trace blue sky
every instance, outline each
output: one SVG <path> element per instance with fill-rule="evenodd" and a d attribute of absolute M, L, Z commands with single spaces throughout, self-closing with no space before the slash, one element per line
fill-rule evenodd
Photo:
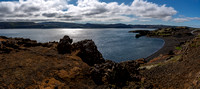
<path fill-rule="evenodd" d="M 155 24 L 176 25 L 185 26 L 200 27 L 200 0 L 19 0 L 21 1 L 15 0 L 0 0 L 0 16 L 2 17 L 0 21 L 54 21 L 69 22 L 86 23 L 90 22 L 91 23 L 116 23 L 137 24 Z"/>
<path fill-rule="evenodd" d="M 160 5 L 167 4 L 165 5 L 173 7 L 176 11 L 177 9 L 178 13 L 178 14 L 183 15 L 190 17 L 197 17 L 199 16 L 200 18 L 200 0 L 147 0 L 147 1 L 155 3 Z M 121 3 L 130 4 L 134 1 L 132 0 L 101 0 L 99 1 L 106 2 L 117 2 Z M 76 1 L 78 0 L 71 0 L 70 3 L 76 4 Z"/>

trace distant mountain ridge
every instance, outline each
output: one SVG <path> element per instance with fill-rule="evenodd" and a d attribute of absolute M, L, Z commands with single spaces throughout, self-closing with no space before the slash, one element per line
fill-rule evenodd
<path fill-rule="evenodd" d="M 77 23 L 73 23 L 57 22 L 44 22 L 40 23 L 30 22 L 0 22 L 0 29 L 5 29 L 20 28 L 162 28 L 175 27 L 177 26 L 161 25 L 141 25 L 121 24 L 122 23 L 116 24 L 95 24 L 89 23 L 83 24 Z"/>

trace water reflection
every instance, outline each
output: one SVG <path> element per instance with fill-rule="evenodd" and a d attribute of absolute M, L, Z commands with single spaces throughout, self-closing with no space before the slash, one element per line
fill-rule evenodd
<path fill-rule="evenodd" d="M 57 30 L 61 32 L 58 33 L 67 34 L 73 36 L 77 36 L 81 34 L 83 30 L 84 29 L 59 29 Z"/>

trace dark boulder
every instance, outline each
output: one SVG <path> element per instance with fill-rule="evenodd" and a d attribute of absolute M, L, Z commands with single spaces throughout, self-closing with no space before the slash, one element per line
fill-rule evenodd
<path fill-rule="evenodd" d="M 133 81 L 140 81 L 141 77 L 140 75 L 139 77 L 139 68 L 141 63 L 142 65 L 144 61 L 141 59 L 139 59 L 135 61 L 136 60 L 134 60 L 122 62 L 119 64 L 128 71 L 130 75 L 130 79 Z"/>
<path fill-rule="evenodd" d="M 61 40 L 60 38 L 59 44 L 58 42 L 57 49 L 59 54 L 71 53 L 72 44 L 71 46 L 71 44 L 73 40 L 68 36 L 65 35 Z"/>
<path fill-rule="evenodd" d="M 105 62 L 104 58 L 103 58 L 101 53 L 98 51 L 97 47 L 93 41 L 91 40 L 82 40 L 84 41 L 80 41 L 78 42 L 73 44 L 72 47 L 73 45 L 73 50 L 80 50 L 80 52 L 76 55 L 78 56 L 86 63 L 91 66 L 93 66 L 95 64 L 100 64 Z"/>
<path fill-rule="evenodd" d="M 91 66 L 91 70 L 90 70 L 92 78 L 97 85 L 108 84 L 117 85 L 115 86 L 121 87 L 125 85 L 126 85 L 126 81 L 128 81 L 130 77 L 130 75 L 126 68 L 122 66 L 118 63 L 116 63 L 108 60 L 105 63 L 101 64 L 95 64 L 92 68 Z"/>

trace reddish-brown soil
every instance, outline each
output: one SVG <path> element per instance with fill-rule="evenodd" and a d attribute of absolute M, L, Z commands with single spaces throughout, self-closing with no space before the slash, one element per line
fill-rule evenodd
<path fill-rule="evenodd" d="M 90 67 L 85 63 L 82 61 L 80 57 L 76 56 L 77 52 L 78 51 L 73 52 L 70 54 L 66 54 L 62 55 L 57 53 L 55 47 L 45 47 L 41 46 L 31 47 L 23 47 L 21 45 L 19 50 L 13 50 L 9 53 L 1 53 L 0 56 L 0 88 L 3 89 L 9 89 L 26 88 L 33 89 L 37 88 L 44 89 L 67 89 L 71 88 L 76 89 L 83 89 L 94 88 L 96 85 L 88 75 Z M 3 41 L 5 40 L 0 40 Z"/>

